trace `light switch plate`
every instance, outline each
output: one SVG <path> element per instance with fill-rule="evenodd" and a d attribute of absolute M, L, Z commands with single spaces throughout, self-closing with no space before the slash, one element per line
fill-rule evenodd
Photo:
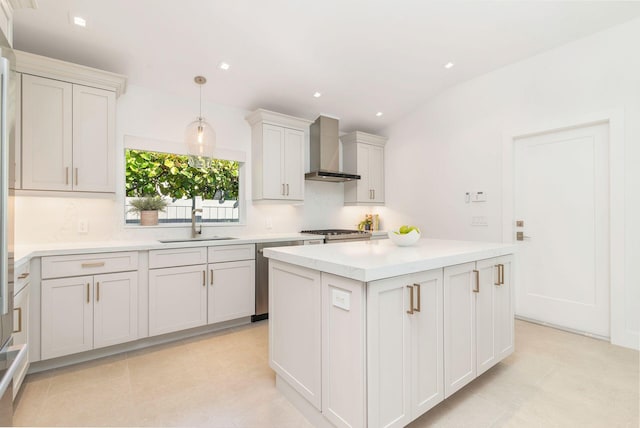
<path fill-rule="evenodd" d="M 79 221 L 78 219 L 78 233 L 84 234 L 88 233 L 88 220 L 84 219 L 80 219 Z"/>
<path fill-rule="evenodd" d="M 471 225 L 474 226 L 488 226 L 487 216 L 474 216 L 473 218 L 472 216 L 472 221 Z"/>
<path fill-rule="evenodd" d="M 350 293 L 341 290 L 333 289 L 332 292 L 332 304 L 337 307 L 349 311 L 350 309 Z"/>

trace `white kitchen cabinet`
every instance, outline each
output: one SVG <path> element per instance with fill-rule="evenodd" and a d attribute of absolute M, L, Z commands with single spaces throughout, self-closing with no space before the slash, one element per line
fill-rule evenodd
<path fill-rule="evenodd" d="M 207 307 L 208 311 L 207 318 L 209 324 L 255 315 L 255 260 L 243 260 L 231 262 L 208 264 L 209 282 L 209 287 L 207 299 Z"/>
<path fill-rule="evenodd" d="M 156 269 L 149 269 L 149 336 L 157 335 L 207 325 L 207 307 L 206 264 L 198 265 Z"/>
<path fill-rule="evenodd" d="M 265 110 L 259 109 L 246 118 L 252 128 L 252 191 L 254 200 L 291 201 L 299 201 L 304 200 L 304 179 L 305 165 L 304 161 L 305 149 L 308 143 L 310 121 Z"/>
<path fill-rule="evenodd" d="M 16 51 L 16 70 L 21 73 L 21 115 L 17 118 L 18 136 L 17 145 L 21 146 L 20 167 L 22 189 L 52 191 L 115 192 L 115 119 L 116 97 L 125 90 L 126 80 L 123 76 L 23 52 Z"/>
<path fill-rule="evenodd" d="M 71 83 L 25 74 L 22 77 L 22 122 L 21 126 L 22 142 L 22 185 L 23 189 L 48 190 L 72 190 L 72 106 L 73 87 Z"/>
<path fill-rule="evenodd" d="M 14 313 L 14 318 L 13 322 L 14 328 L 12 336 L 14 345 L 24 345 L 27 347 L 26 356 L 20 364 L 13 377 L 13 400 L 16 397 L 29 367 L 29 330 L 30 324 L 29 320 L 30 316 L 30 281 L 29 262 L 15 268 L 15 282 Z"/>
<path fill-rule="evenodd" d="M 512 256 L 503 256 L 444 268 L 444 308 L 445 316 L 444 323 L 445 345 L 445 396 L 448 397 L 513 352 L 513 292 L 510 279 Z"/>
<path fill-rule="evenodd" d="M 115 92 L 79 85 L 73 85 L 73 190 L 91 192 L 115 192 Z"/>
<path fill-rule="evenodd" d="M 321 273 L 317 271 L 270 260 L 269 321 L 269 363 L 271 368 L 320 412 L 321 408 Z"/>
<path fill-rule="evenodd" d="M 443 314 L 442 310 L 443 292 L 442 269 L 370 282 L 367 292 L 368 378 L 368 425 L 374 427 L 403 427 L 443 400 L 444 396 L 442 371 L 443 367 Z"/>
<path fill-rule="evenodd" d="M 93 280 L 95 297 L 94 302 L 93 338 L 94 342 L 93 347 L 98 348 L 132 341 L 138 338 L 138 272 L 123 272 L 118 273 L 99 275 L 94 276 Z"/>
<path fill-rule="evenodd" d="M 384 146 L 386 142 L 386 138 L 357 131 L 341 136 L 343 147 L 343 170 L 361 175 L 361 180 L 346 181 L 344 187 L 345 195 L 345 205 L 384 205 L 385 198 L 384 181 Z"/>
<path fill-rule="evenodd" d="M 89 276 L 79 277 L 43 280 L 41 284 L 42 290 L 41 317 L 41 348 L 42 360 L 89 350 L 93 348 L 93 277 Z"/>
<path fill-rule="evenodd" d="M 135 340 L 138 336 L 138 317 L 137 272 L 124 272 L 111 274 L 42 280 L 42 312 L 41 319 L 42 345 L 42 359 L 48 359 Z"/>
<path fill-rule="evenodd" d="M 115 92 L 83 86 L 46 78 L 24 74 L 22 78 L 22 188 L 33 190 L 48 190 L 100 192 L 115 192 Z"/>

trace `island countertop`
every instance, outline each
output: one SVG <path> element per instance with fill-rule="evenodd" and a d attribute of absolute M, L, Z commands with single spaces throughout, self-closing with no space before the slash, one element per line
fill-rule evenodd
<path fill-rule="evenodd" d="M 264 255 L 268 258 L 365 282 L 429 270 L 473 261 L 516 253 L 516 246 L 512 244 L 431 239 L 420 239 L 415 245 L 407 247 L 398 247 L 389 240 L 381 240 L 338 243 L 333 244 L 264 249 Z"/>

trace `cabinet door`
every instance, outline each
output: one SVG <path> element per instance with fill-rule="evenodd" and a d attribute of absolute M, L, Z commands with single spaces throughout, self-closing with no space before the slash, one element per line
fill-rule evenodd
<path fill-rule="evenodd" d="M 264 199 L 284 199 L 286 191 L 283 174 L 283 157 L 284 136 L 285 128 L 264 124 L 263 127 L 262 152 L 263 156 L 262 175 L 262 191 Z"/>
<path fill-rule="evenodd" d="M 284 170 L 285 198 L 292 200 L 304 200 L 304 132 L 299 130 L 285 129 L 284 146 L 284 158 L 283 162 Z"/>
<path fill-rule="evenodd" d="M 495 326 L 496 330 L 495 335 L 497 362 L 514 352 L 514 293 L 512 278 L 513 255 L 498 257 L 495 261 L 497 266 L 501 266 L 502 272 L 500 279 L 500 285 L 495 287 L 495 305 L 496 311 L 495 320 Z"/>
<path fill-rule="evenodd" d="M 373 190 L 370 183 L 370 162 L 369 158 L 370 154 L 369 145 L 363 144 L 357 144 L 356 150 L 357 166 L 357 174 L 361 176 L 361 179 L 357 181 L 357 193 L 356 191 L 357 202 L 372 202 L 373 194 Z"/>
<path fill-rule="evenodd" d="M 368 177 L 369 185 L 372 190 L 372 201 L 378 203 L 384 203 L 385 198 L 384 191 L 384 151 L 383 147 L 373 146 L 369 146 L 369 153 L 368 160 L 369 164 L 368 169 Z"/>
<path fill-rule="evenodd" d="M 476 364 L 477 370 L 476 375 L 480 375 L 497 363 L 497 350 L 496 333 L 497 321 L 496 317 L 497 313 L 496 297 L 498 277 L 498 271 L 496 259 L 479 260 L 476 264 L 476 268 L 479 272 L 479 291 L 475 293 L 476 301 Z"/>
<path fill-rule="evenodd" d="M 207 318 L 207 308 L 206 265 L 190 266 L 149 270 L 149 336 L 172 332 L 205 325 Z"/>
<path fill-rule="evenodd" d="M 125 272 L 112 274 L 98 275 L 94 276 L 94 348 L 103 347 L 135 340 L 138 336 L 138 272 Z"/>
<path fill-rule="evenodd" d="M 14 144 L 10 145 L 10 158 L 9 177 L 13 177 L 14 182 L 9 184 L 9 188 L 22 189 L 21 175 L 22 175 L 21 169 L 22 165 L 21 152 L 21 143 L 22 139 L 21 130 L 22 116 L 21 118 L 22 108 L 21 106 L 22 100 L 21 90 L 22 86 L 22 73 L 12 72 L 11 72 L 16 85 L 13 88 L 15 92 L 15 112 L 9 111 L 7 113 L 8 115 L 15 114 L 15 118 L 8 117 L 8 123 L 14 123 Z"/>
<path fill-rule="evenodd" d="M 411 392 L 410 371 L 411 359 L 410 350 L 410 320 L 407 312 L 410 308 L 410 296 L 413 288 L 410 284 L 409 276 L 404 276 L 370 282 L 367 289 L 367 360 L 368 416 L 368 427 L 401 427 L 407 425 L 411 420 L 410 396 Z"/>
<path fill-rule="evenodd" d="M 115 192 L 115 92 L 78 85 L 73 85 L 73 189 L 77 191 L 104 192 Z"/>
<path fill-rule="evenodd" d="M 14 345 L 27 345 L 27 354 L 16 370 L 13 376 L 13 400 L 16 397 L 29 367 L 29 350 L 28 346 L 29 338 L 29 301 L 30 285 L 28 284 L 15 296 L 14 303 L 14 320 L 13 341 Z"/>
<path fill-rule="evenodd" d="M 41 312 L 41 352 L 43 360 L 89 350 L 93 348 L 93 277 L 89 276 L 48 280 L 43 280 L 41 284 L 42 289 Z"/>
<path fill-rule="evenodd" d="M 476 369 L 475 310 L 476 306 L 474 289 L 476 284 L 475 263 L 468 263 L 444 268 L 444 370 L 445 398 L 447 398 L 474 379 L 476 375 Z"/>
<path fill-rule="evenodd" d="M 22 82 L 22 188 L 40 190 L 72 190 L 71 172 L 72 162 L 72 85 L 69 83 L 23 74 Z"/>
<path fill-rule="evenodd" d="M 208 324 L 250 316 L 255 314 L 255 261 L 251 260 L 209 264 L 209 273 L 208 310 Z"/>
<path fill-rule="evenodd" d="M 444 400 L 443 367 L 443 272 L 441 268 L 411 275 L 410 282 L 414 288 L 416 304 L 414 314 L 409 316 L 411 324 L 411 385 L 412 421 L 439 403 Z"/>

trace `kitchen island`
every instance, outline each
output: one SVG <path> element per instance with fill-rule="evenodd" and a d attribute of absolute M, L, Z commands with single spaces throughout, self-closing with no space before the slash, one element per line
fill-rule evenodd
<path fill-rule="evenodd" d="M 454 393 L 513 352 L 514 308 L 512 274 L 514 246 L 509 244 L 422 239 L 413 247 L 398 247 L 388 240 L 270 249 L 263 252 L 269 259 L 270 291 L 269 362 L 276 375 L 277 388 L 316 426 L 361 427 L 386 427 L 405 426 Z"/>

